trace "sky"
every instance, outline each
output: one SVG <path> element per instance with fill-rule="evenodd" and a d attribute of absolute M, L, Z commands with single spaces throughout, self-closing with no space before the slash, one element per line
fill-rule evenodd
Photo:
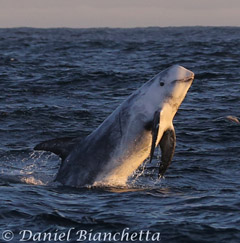
<path fill-rule="evenodd" d="M 40 27 L 44 28 L 57 27 L 85 28 L 92 27 L 124 27 L 122 28 L 157 26 L 163 27 L 168 26 L 240 26 L 240 0 L 0 0 L 0 28 L 17 27 Z"/>

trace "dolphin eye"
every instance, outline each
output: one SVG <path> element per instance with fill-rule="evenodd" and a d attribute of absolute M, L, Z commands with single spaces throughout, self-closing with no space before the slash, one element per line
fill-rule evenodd
<path fill-rule="evenodd" d="M 164 82 L 160 82 L 160 86 L 164 86 Z"/>

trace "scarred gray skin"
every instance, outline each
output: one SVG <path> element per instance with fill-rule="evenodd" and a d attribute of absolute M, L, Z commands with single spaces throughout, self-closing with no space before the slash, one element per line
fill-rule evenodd
<path fill-rule="evenodd" d="M 133 94 L 125 101 L 94 131 L 82 141 L 77 142 L 68 157 L 64 161 L 55 179 L 65 185 L 77 186 L 92 185 L 100 172 L 104 172 L 105 165 L 110 161 L 114 154 L 121 144 L 121 140 L 127 139 L 129 144 L 133 144 L 136 138 L 141 140 L 142 134 L 149 132 L 143 127 L 149 120 L 149 118 L 145 117 L 141 114 L 137 115 L 135 120 L 131 128 L 131 136 L 123 136 L 127 131 L 131 109 L 129 109 L 141 96 L 141 90 L 139 90 Z"/>
<path fill-rule="evenodd" d="M 163 174 L 171 162 L 175 147 L 175 132 L 172 124 L 172 120 L 193 81 L 194 75 L 193 73 L 180 66 L 175 65 L 160 73 L 137 90 L 131 95 L 107 118 L 103 122 L 99 127 L 84 139 L 76 138 L 63 138 L 51 140 L 41 143 L 34 148 L 37 150 L 44 150 L 53 152 L 59 155 L 62 159 L 62 163 L 56 177 L 56 181 L 58 181 L 65 185 L 77 187 L 101 183 L 110 184 L 117 184 L 126 183 L 128 178 L 144 161 L 150 155 L 154 131 L 157 132 L 153 148 L 160 144 L 162 151 L 162 160 Z M 157 113 L 159 123 L 156 130 L 152 128 L 153 120 Z"/>

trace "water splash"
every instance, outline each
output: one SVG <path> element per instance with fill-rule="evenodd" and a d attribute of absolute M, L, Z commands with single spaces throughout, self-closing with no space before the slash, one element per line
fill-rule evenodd
<path fill-rule="evenodd" d="M 21 182 L 28 184 L 35 185 L 48 185 L 42 181 L 37 179 L 32 176 L 29 177 L 23 177 L 21 178 Z"/>
<path fill-rule="evenodd" d="M 58 162 L 58 157 L 52 154 L 53 153 L 49 153 L 42 151 L 34 151 L 26 154 L 23 159 L 15 158 L 10 156 L 10 157 L 3 158 L 2 164 L 0 170 L 0 179 L 6 182 L 23 183 L 35 185 L 48 185 L 52 181 L 55 174 Z"/>
<path fill-rule="evenodd" d="M 226 119 L 232 122 L 240 125 L 240 122 L 237 117 L 233 116 L 229 116 L 231 115 L 227 116 L 226 115 Z"/>

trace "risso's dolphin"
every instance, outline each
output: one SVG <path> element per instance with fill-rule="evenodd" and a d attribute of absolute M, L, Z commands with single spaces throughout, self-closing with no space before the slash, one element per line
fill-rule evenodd
<path fill-rule="evenodd" d="M 33 149 L 38 150 L 43 150 L 52 152 L 60 156 L 62 160 L 61 165 L 55 180 L 65 185 L 77 187 L 92 185 L 122 185 L 126 183 L 130 175 L 149 157 L 151 163 L 153 156 L 155 147 L 159 145 L 161 150 L 161 161 L 159 169 L 159 177 L 163 176 L 170 164 L 174 154 L 176 139 L 175 133 L 172 121 L 179 107 L 186 95 L 191 85 L 194 78 L 194 73 L 178 65 L 174 65 L 158 74 L 133 93 L 111 114 L 106 118 L 100 126 L 84 139 L 78 137 L 72 138 L 59 138 L 42 142 Z"/>

